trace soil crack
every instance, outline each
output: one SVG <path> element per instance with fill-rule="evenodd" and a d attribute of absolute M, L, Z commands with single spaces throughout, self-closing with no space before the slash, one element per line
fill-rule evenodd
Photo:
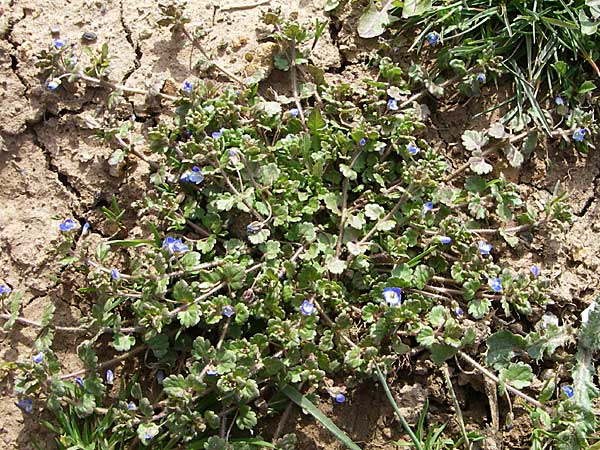
<path fill-rule="evenodd" d="M 127 24 L 125 20 L 124 9 L 124 0 L 120 0 L 120 16 L 121 24 L 125 32 L 126 39 L 134 51 L 136 55 L 136 59 L 134 61 L 134 67 L 124 75 L 122 83 L 125 84 L 132 73 L 139 68 L 141 64 L 140 62 L 143 54 L 140 47 L 138 43 L 134 42 L 132 35 L 132 30 Z"/>

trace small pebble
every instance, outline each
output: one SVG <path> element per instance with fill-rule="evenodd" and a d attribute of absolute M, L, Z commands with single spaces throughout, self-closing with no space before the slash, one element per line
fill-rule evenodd
<path fill-rule="evenodd" d="M 97 35 L 93 32 L 89 31 L 85 31 L 82 36 L 82 40 L 86 41 L 91 42 L 95 41 L 97 39 Z"/>
<path fill-rule="evenodd" d="M 52 26 L 51 25 L 50 31 L 53 36 L 58 35 L 59 35 L 60 31 L 59 27 L 56 25 Z"/>

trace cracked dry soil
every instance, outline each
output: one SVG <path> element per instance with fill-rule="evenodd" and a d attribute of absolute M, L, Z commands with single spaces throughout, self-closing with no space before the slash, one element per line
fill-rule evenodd
<path fill-rule="evenodd" d="M 2 108 L 0 155 L 0 282 L 24 293 L 23 316 L 36 320 L 47 302 L 56 304 L 56 324 L 73 326 L 86 310 L 76 291 L 78 280 L 63 280 L 59 285 L 53 275 L 61 271 L 51 252 L 59 239 L 58 218 L 73 217 L 90 223 L 94 234 L 105 235 L 112 233 L 100 209 L 115 195 L 124 209 L 143 195 L 149 168 L 144 164 L 135 165 L 120 179 L 109 175 L 107 159 L 114 150 L 97 142 L 85 124 L 84 115 L 102 115 L 107 93 L 101 89 L 80 87 L 76 92 L 47 91 L 34 65 L 36 53 L 52 41 L 51 27 L 58 27 L 60 38 L 79 43 L 83 32 L 92 30 L 98 37 L 95 47 L 107 42 L 111 56 L 111 80 L 137 87 L 159 86 L 167 79 L 179 85 L 186 77 L 219 78 L 218 74 L 191 69 L 198 57 L 189 44 L 173 38 L 168 30 L 157 27 L 155 0 L 0 0 L 0 104 Z M 569 150 L 548 149 L 550 171 L 545 166 L 546 150 L 540 149 L 523 170 L 506 175 L 519 182 L 525 194 L 536 195 L 550 191 L 558 180 L 569 190 L 571 204 L 578 219 L 565 235 L 533 240 L 525 252 L 511 256 L 513 264 L 539 263 L 555 278 L 553 297 L 561 314 L 581 310 L 598 292 L 600 205 L 598 201 L 600 173 L 600 154 L 594 151 L 586 159 Z M 270 72 L 272 56 L 266 43 L 260 41 L 260 13 L 267 8 L 227 9 L 245 2 L 223 0 L 215 10 L 213 0 L 189 1 L 188 9 L 195 25 L 203 25 L 207 32 L 204 45 L 220 63 L 242 77 L 262 66 Z M 377 43 L 361 40 L 355 33 L 360 4 L 327 18 L 331 21 L 316 49 L 315 63 L 324 69 L 328 82 L 359 81 L 370 73 L 363 64 Z M 367 384 L 352 395 L 344 409 L 322 404 L 324 411 L 366 449 L 397 448 L 389 442 L 402 436 L 380 389 Z M 33 438 L 44 448 L 52 448 L 51 436 L 15 406 L 10 376 L 0 380 L 0 449 L 33 449 Z M 431 412 L 440 423 L 453 416 L 439 378 L 423 359 L 411 372 L 412 378 L 398 379 L 396 389 L 409 415 L 420 408 L 426 395 L 433 397 Z M 463 129 L 470 116 L 482 108 L 477 101 L 465 105 L 432 107 L 436 130 L 431 143 L 452 155 L 457 130 Z M 300 449 L 341 448 L 320 426 L 306 426 L 315 422 L 296 410 L 288 421 L 287 431 L 297 431 Z M 0 357 L 4 362 L 30 357 L 35 330 L 19 327 L 10 333 L 0 331 Z M 142 96 L 133 95 L 118 110 L 122 120 L 134 113 L 139 127 L 150 126 L 162 117 L 160 104 L 149 108 Z M 270 6 L 298 12 L 300 20 L 325 19 L 322 0 L 272 0 Z M 467 418 L 489 423 L 484 391 L 464 388 L 459 391 Z M 57 334 L 64 370 L 77 368 L 77 337 Z M 511 433 L 496 432 L 497 447 L 519 445 L 527 436 L 528 422 Z M 283 94 L 289 93 L 288 79 L 275 70 L 264 84 Z"/>

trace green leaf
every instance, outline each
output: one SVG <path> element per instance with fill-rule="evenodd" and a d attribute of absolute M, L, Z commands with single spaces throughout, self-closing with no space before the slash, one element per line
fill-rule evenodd
<path fill-rule="evenodd" d="M 339 274 L 343 273 L 347 266 L 347 265 L 346 261 L 333 257 L 329 257 L 326 263 L 327 268 L 331 274 Z"/>
<path fill-rule="evenodd" d="M 462 137 L 462 141 L 463 145 L 466 149 L 470 151 L 481 150 L 489 141 L 489 140 L 486 134 L 482 132 L 473 130 L 468 130 L 463 133 Z"/>
<path fill-rule="evenodd" d="M 333 10 L 337 8 L 339 6 L 340 2 L 340 0 L 326 0 L 325 3 L 324 7 L 324 11 L 328 12 Z"/>
<path fill-rule="evenodd" d="M 331 192 L 329 193 L 328 193 L 323 196 L 323 200 L 327 209 L 336 214 L 340 216 L 341 212 L 338 205 L 339 205 L 339 201 L 341 200 L 340 195 L 332 192 Z"/>
<path fill-rule="evenodd" d="M 114 333 L 112 344 L 116 351 L 129 351 L 136 341 L 134 336 L 131 336 L 118 333 Z"/>
<path fill-rule="evenodd" d="M 155 357 L 159 359 L 163 357 L 168 353 L 169 345 L 169 339 L 167 335 L 162 334 L 158 334 L 147 340 L 146 342 L 154 353 Z"/>
<path fill-rule="evenodd" d="M 408 18 L 420 15 L 428 11 L 432 8 L 432 0 L 405 0 L 403 9 L 402 14 L 402 18 Z"/>
<path fill-rule="evenodd" d="M 160 427 L 153 423 L 139 423 L 137 430 L 137 436 L 144 446 L 149 445 L 154 437 L 158 435 L 160 431 Z"/>
<path fill-rule="evenodd" d="M 491 124 L 488 130 L 488 135 L 495 138 L 496 139 L 502 139 L 506 137 L 507 135 L 504 126 L 501 122 L 493 122 L 495 123 Z"/>
<path fill-rule="evenodd" d="M 76 415 L 80 418 L 84 418 L 89 416 L 93 414 L 96 406 L 95 397 L 91 394 L 85 393 L 79 397 L 79 399 L 74 408 Z"/>
<path fill-rule="evenodd" d="M 281 114 L 282 110 L 280 102 L 270 101 L 265 101 L 258 103 L 255 107 L 257 111 L 262 112 L 269 116 L 275 116 Z"/>
<path fill-rule="evenodd" d="M 578 89 L 578 94 L 583 94 L 594 91 L 596 89 L 596 85 L 591 81 L 589 80 L 585 80 Z"/>
<path fill-rule="evenodd" d="M 191 303 L 194 299 L 194 294 L 188 284 L 185 280 L 179 280 L 175 285 L 173 289 L 173 298 L 177 301 L 183 303 Z"/>
<path fill-rule="evenodd" d="M 521 389 L 530 385 L 533 378 L 532 368 L 525 363 L 521 362 L 512 363 L 506 368 L 501 369 L 499 375 L 499 383 L 498 387 L 501 395 L 505 395 L 504 388 L 504 383 L 508 383 L 516 389 Z"/>
<path fill-rule="evenodd" d="M 201 312 L 197 304 L 192 304 L 186 309 L 178 313 L 177 317 L 180 322 L 185 328 L 189 328 L 196 325 L 200 320 L 201 316 Z"/>
<path fill-rule="evenodd" d="M 19 315 L 20 306 L 21 306 L 22 292 L 13 292 L 10 296 L 8 300 L 8 308 L 10 312 L 10 316 L 6 323 L 4 324 L 3 329 L 6 331 L 10 329 L 14 324 Z"/>
<path fill-rule="evenodd" d="M 593 21 L 589 18 L 587 16 L 584 10 L 580 8 L 579 13 L 579 19 L 581 32 L 585 35 L 591 36 L 597 33 L 598 27 L 598 23 Z"/>
<path fill-rule="evenodd" d="M 507 144 L 503 149 L 506 156 L 511 167 L 517 168 L 521 166 L 524 161 L 524 157 L 522 153 L 512 144 Z"/>
<path fill-rule="evenodd" d="M 195 268 L 200 265 L 201 259 L 201 254 L 197 252 L 187 252 L 179 261 L 180 263 L 186 271 L 191 271 Z"/>
<path fill-rule="evenodd" d="M 365 214 L 367 218 L 374 221 L 380 219 L 385 213 L 385 209 L 379 205 L 377 204 L 367 204 L 365 207 Z"/>
<path fill-rule="evenodd" d="M 282 387 L 281 392 L 289 398 L 300 407 L 312 415 L 316 419 L 331 433 L 350 450 L 361 450 L 361 448 L 355 443 L 339 428 L 327 417 L 311 402 L 296 389 L 290 385 Z"/>
<path fill-rule="evenodd" d="M 186 402 L 192 399 L 192 393 L 188 390 L 189 386 L 187 381 L 182 374 L 177 375 L 171 375 L 163 380 L 163 390 L 168 396 Z"/>
<path fill-rule="evenodd" d="M 41 316 L 40 323 L 42 327 L 46 327 L 51 321 L 54 315 L 54 313 L 56 309 L 55 305 L 53 303 L 49 303 L 44 309 Z"/>
<path fill-rule="evenodd" d="M 416 338 L 418 344 L 423 346 L 429 349 L 435 342 L 434 332 L 432 328 L 428 326 L 423 326 L 420 330 Z"/>
<path fill-rule="evenodd" d="M 339 167 L 340 171 L 344 177 L 348 178 L 349 180 L 353 181 L 357 179 L 357 172 L 351 169 L 348 165 L 344 164 L 340 164 Z"/>
<path fill-rule="evenodd" d="M 390 0 L 379 10 L 375 3 L 371 2 L 369 6 L 360 17 L 358 25 L 358 33 L 361 38 L 371 38 L 379 36 L 385 32 L 386 28 L 391 22 L 389 11 L 393 6 L 391 0 Z"/>
<path fill-rule="evenodd" d="M 268 228 L 264 228 L 259 231 L 255 233 L 249 235 L 248 238 L 251 243 L 257 245 L 263 243 L 267 241 L 270 235 L 270 231 Z"/>
<path fill-rule="evenodd" d="M 522 337 L 505 330 L 502 330 L 495 333 L 488 338 L 486 343 L 488 348 L 485 359 L 486 365 L 499 369 L 508 365 L 511 360 L 516 354 L 516 350 L 525 349 L 527 345 L 526 340 Z"/>
<path fill-rule="evenodd" d="M 145 245 L 152 245 L 154 244 L 154 240 L 116 240 L 112 241 L 108 241 L 107 244 L 109 245 L 123 247 L 137 247 Z"/>
<path fill-rule="evenodd" d="M 431 310 L 429 314 L 429 320 L 432 326 L 436 328 L 441 327 L 444 323 L 446 319 L 446 308 L 441 305 L 435 305 Z"/>
<path fill-rule="evenodd" d="M 539 362 L 544 356 L 551 357 L 559 347 L 563 347 L 573 341 L 573 338 L 567 327 L 562 327 L 555 325 L 549 325 L 540 333 L 535 332 L 529 333 L 526 337 L 527 345 L 526 349 L 530 356 Z"/>
<path fill-rule="evenodd" d="M 309 130 L 314 134 L 318 134 L 318 131 L 326 125 L 326 123 L 323 119 L 319 107 L 314 107 L 311 112 L 306 123 Z"/>
<path fill-rule="evenodd" d="M 436 364 L 440 365 L 445 361 L 452 357 L 458 352 L 458 348 L 448 345 L 435 343 L 430 348 L 432 361 Z"/>
<path fill-rule="evenodd" d="M 481 155 L 477 155 L 469 158 L 469 164 L 472 171 L 480 175 L 490 173 L 493 169 L 492 165 L 486 162 L 485 158 Z"/>
<path fill-rule="evenodd" d="M 241 430 L 248 429 L 252 429 L 256 426 L 257 422 L 257 417 L 256 412 L 251 409 L 248 405 L 241 405 L 239 409 L 237 418 L 236 419 L 236 424 Z"/>

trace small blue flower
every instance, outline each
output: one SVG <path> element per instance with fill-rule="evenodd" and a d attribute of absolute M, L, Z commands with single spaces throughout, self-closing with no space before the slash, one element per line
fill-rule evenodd
<path fill-rule="evenodd" d="M 218 371 L 216 370 L 212 367 L 211 367 L 207 369 L 206 374 L 208 376 L 216 376 L 218 375 Z"/>
<path fill-rule="evenodd" d="M 229 154 L 229 158 L 232 159 L 237 159 L 238 153 L 239 152 L 235 149 L 230 149 Z"/>
<path fill-rule="evenodd" d="M 182 243 L 181 239 L 177 239 L 172 237 L 167 237 L 163 242 L 163 247 L 171 254 L 184 253 L 189 250 L 188 246 Z"/>
<path fill-rule="evenodd" d="M 254 223 L 251 223 L 247 225 L 246 229 L 248 234 L 254 234 L 258 232 L 259 230 L 255 225 Z"/>
<path fill-rule="evenodd" d="M 205 178 L 203 174 L 202 175 L 201 170 L 198 166 L 193 166 L 191 171 L 187 176 L 187 181 L 191 182 L 198 185 L 202 183 L 202 182 Z"/>
<path fill-rule="evenodd" d="M 501 292 L 502 290 L 502 286 L 500 278 L 489 278 L 488 280 L 488 284 L 493 291 L 497 292 Z"/>
<path fill-rule="evenodd" d="M 69 219 L 64 220 L 59 226 L 60 231 L 64 233 L 68 233 L 77 228 L 77 224 L 74 220 L 69 218 Z"/>
<path fill-rule="evenodd" d="M 481 254 L 484 255 L 489 255 L 493 247 L 492 245 L 483 241 L 479 241 L 478 246 L 479 249 Z"/>
<path fill-rule="evenodd" d="M 393 99 L 389 99 L 387 105 L 389 110 L 394 110 L 394 111 L 399 109 L 398 107 L 397 100 Z"/>
<path fill-rule="evenodd" d="M 111 277 L 114 281 L 118 281 L 119 280 L 121 275 L 120 274 L 119 270 L 115 268 L 114 267 L 111 271 Z"/>
<path fill-rule="evenodd" d="M 54 39 L 53 41 L 53 45 L 56 49 L 60 49 L 64 47 L 66 45 L 66 41 L 58 39 Z"/>
<path fill-rule="evenodd" d="M 364 138 L 361 138 L 359 142 L 359 146 L 363 147 L 365 146 L 367 142 L 366 138 L 362 137 Z"/>
<path fill-rule="evenodd" d="M 414 155 L 418 154 L 420 150 L 414 143 L 410 143 L 407 147 L 409 154 Z"/>
<path fill-rule="evenodd" d="M 304 300 L 300 307 L 300 312 L 304 315 L 308 316 L 313 314 L 315 310 L 315 306 L 314 305 L 311 301 L 307 299 L 308 300 Z"/>
<path fill-rule="evenodd" d="M 483 73 L 479 73 L 476 77 L 477 81 L 480 83 L 485 83 L 486 81 L 486 75 Z"/>
<path fill-rule="evenodd" d="M 158 384 L 162 384 L 166 376 L 164 371 L 162 370 L 158 370 L 156 374 L 156 379 L 158 383 Z"/>
<path fill-rule="evenodd" d="M 225 305 L 222 309 L 222 313 L 224 316 L 229 318 L 230 317 L 235 314 L 235 312 L 233 308 L 229 305 Z"/>
<path fill-rule="evenodd" d="M 222 127 L 219 131 L 215 131 L 211 133 L 211 136 L 213 139 L 217 139 L 221 137 L 223 133 L 224 129 Z"/>
<path fill-rule="evenodd" d="M 182 86 L 181 88 L 185 93 L 189 94 L 192 92 L 193 88 L 193 84 L 189 81 L 185 81 Z"/>
<path fill-rule="evenodd" d="M 47 88 L 52 91 L 56 89 L 60 86 L 61 82 L 57 79 L 52 79 L 54 80 L 50 80 L 47 84 Z"/>
<path fill-rule="evenodd" d="M 567 385 L 563 385 L 562 388 L 563 392 L 567 395 L 568 398 L 572 398 L 574 395 L 574 391 L 572 387 Z"/>
<path fill-rule="evenodd" d="M 578 128 L 578 129 L 574 131 L 572 136 L 573 140 L 577 141 L 578 142 L 582 142 L 585 138 L 586 134 L 586 130 L 583 128 Z"/>
<path fill-rule="evenodd" d="M 135 411 L 137 408 L 137 406 L 133 403 L 132 402 L 127 404 L 127 409 L 131 411 Z"/>
<path fill-rule="evenodd" d="M 459 305 L 455 310 L 455 315 L 458 317 L 462 317 L 464 313 L 461 307 Z"/>
<path fill-rule="evenodd" d="M 105 373 L 105 380 L 107 384 L 113 384 L 114 380 L 114 373 L 111 369 L 107 369 Z"/>
<path fill-rule="evenodd" d="M 428 214 L 427 213 L 432 211 L 434 207 L 434 206 L 433 202 L 427 202 L 423 204 L 422 212 L 422 216 L 424 217 Z"/>
<path fill-rule="evenodd" d="M 429 33 L 425 36 L 425 37 L 427 41 L 430 45 L 434 45 L 438 43 L 440 39 L 440 35 L 437 32 L 433 31 Z"/>
<path fill-rule="evenodd" d="M 538 277 L 540 273 L 540 269 L 537 265 L 533 265 L 530 269 L 534 277 Z"/>
<path fill-rule="evenodd" d="M 443 244 L 450 244 L 452 242 L 452 238 L 448 236 L 439 236 L 439 241 Z"/>
<path fill-rule="evenodd" d="M 289 112 L 293 117 L 297 117 L 299 114 L 299 110 L 297 108 L 293 108 L 289 110 Z"/>
<path fill-rule="evenodd" d="M 346 400 L 346 398 L 344 394 L 342 393 L 338 393 L 335 397 L 335 401 L 338 403 L 344 403 Z"/>
<path fill-rule="evenodd" d="M 188 183 L 190 182 L 189 177 L 190 173 L 188 172 L 184 173 L 180 176 L 180 182 L 183 183 Z"/>
<path fill-rule="evenodd" d="M 393 306 L 400 306 L 402 299 L 402 290 L 399 288 L 392 287 L 388 287 L 383 289 L 383 295 L 384 299 L 388 305 Z"/>
<path fill-rule="evenodd" d="M 84 387 L 84 383 L 82 378 L 78 376 L 78 377 L 75 378 L 75 383 L 82 388 Z"/>
<path fill-rule="evenodd" d="M 12 290 L 11 288 L 5 285 L 0 285 L 0 295 L 9 294 Z"/>
<path fill-rule="evenodd" d="M 33 403 L 31 399 L 25 398 L 16 403 L 16 406 L 20 408 L 25 413 L 29 414 L 32 412 L 33 408 Z"/>
<path fill-rule="evenodd" d="M 561 96 L 557 96 L 554 101 L 557 106 L 561 106 L 564 105 L 564 100 Z"/>
<path fill-rule="evenodd" d="M 87 221 L 83 226 L 81 232 L 81 236 L 85 236 L 89 233 L 90 227 L 90 225 Z"/>
<path fill-rule="evenodd" d="M 32 361 L 37 364 L 43 363 L 42 362 L 44 358 L 44 353 L 42 352 L 40 352 L 33 356 L 32 357 Z"/>

